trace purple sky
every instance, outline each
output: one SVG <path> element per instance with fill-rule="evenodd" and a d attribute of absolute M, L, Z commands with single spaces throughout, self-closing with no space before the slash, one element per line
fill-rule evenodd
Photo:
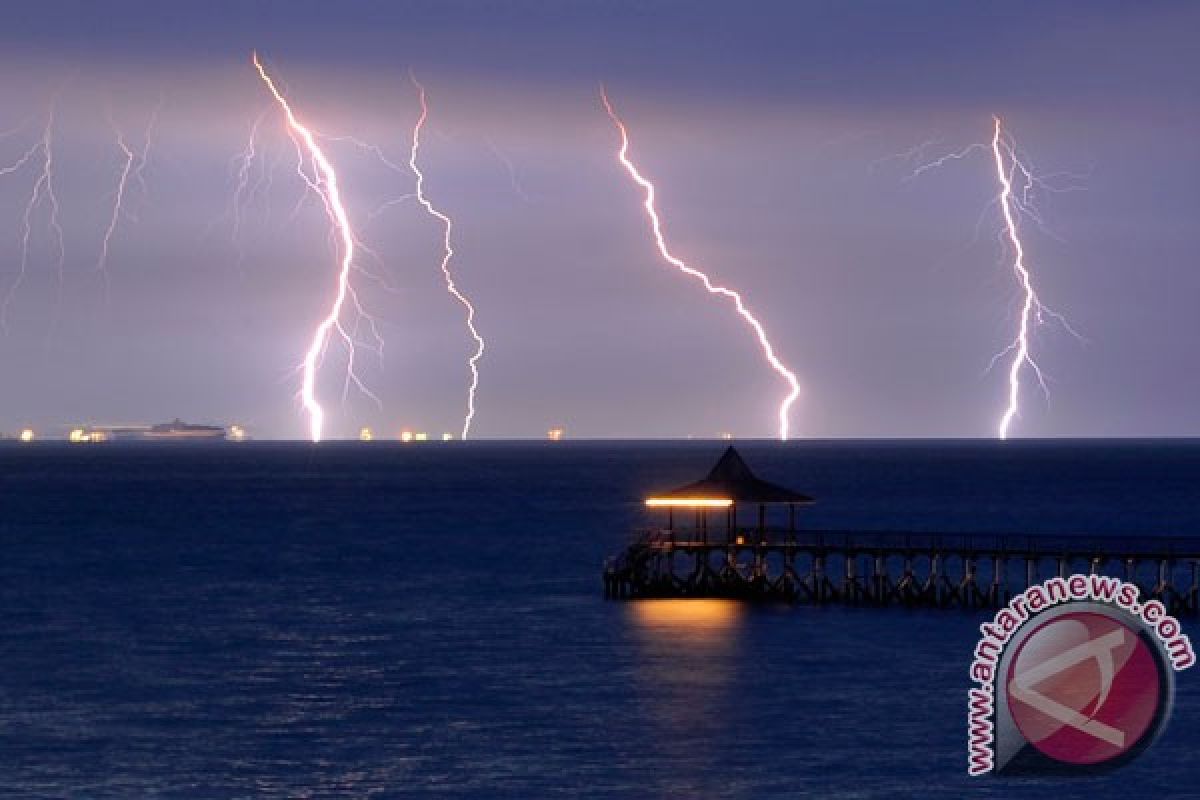
<path fill-rule="evenodd" d="M 1042 300 L 1067 316 L 1086 342 L 1046 325 L 1033 342 L 1051 384 L 1048 404 L 1028 374 L 1015 436 L 1195 435 L 1200 427 L 1198 216 L 1200 8 L 1192 3 L 844 3 L 610 2 L 106 3 L 46 1 L 7 11 L 0 37 L 0 132 L 0 168 L 35 144 L 55 95 L 55 180 L 65 247 L 61 288 L 46 204 L 34 209 L 27 275 L 12 294 L 0 347 L 0 432 L 31 425 L 51 436 L 74 424 L 187 420 L 245 424 L 256 437 L 303 438 L 307 421 L 296 401 L 297 365 L 328 302 L 335 266 L 321 205 L 303 195 L 281 119 L 248 60 L 252 48 L 262 53 L 305 121 L 326 135 L 367 139 L 403 166 L 417 107 L 408 68 L 428 86 L 431 113 L 423 156 L 429 197 L 456 220 L 454 267 L 487 339 L 474 432 L 479 437 L 533 437 L 560 423 L 574 436 L 771 436 L 785 385 L 762 361 L 752 336 L 727 305 L 657 259 L 636 188 L 614 159 L 618 139 L 597 98 L 603 80 L 629 128 L 638 165 L 654 181 L 673 251 L 741 292 L 804 387 L 791 419 L 795 436 L 991 436 L 1005 400 L 1006 372 L 985 368 L 1011 337 L 1020 294 L 996 235 L 995 172 L 982 153 L 908 181 L 916 161 L 889 157 L 931 140 L 930 158 L 988 139 L 996 112 L 1043 173 L 1074 173 L 1079 189 L 1040 197 L 1046 230 L 1022 228 Z M 379 321 L 387 343 L 382 362 L 359 352 L 382 410 L 354 390 L 341 402 L 344 356 L 331 347 L 319 387 L 333 438 L 359 429 L 457 431 L 461 425 L 471 342 L 438 270 L 439 228 L 411 199 L 371 214 L 414 184 L 347 142 L 328 141 L 359 237 L 379 254 L 389 287 L 357 277 L 363 303 Z M 95 268 L 122 160 L 107 113 L 136 147 L 161 101 L 143 186 L 131 184 L 109 254 L 110 298 Z M 0 176 L 0 291 L 9 292 L 19 270 L 25 209 L 39 165 Z M 238 235 L 234 238 L 235 159 L 265 109 Z"/>

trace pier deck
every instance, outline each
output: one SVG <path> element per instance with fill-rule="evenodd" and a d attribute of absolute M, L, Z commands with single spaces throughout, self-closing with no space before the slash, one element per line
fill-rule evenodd
<path fill-rule="evenodd" d="M 1052 577 L 1078 573 L 1110 575 L 1137 585 L 1143 600 L 1158 599 L 1173 613 L 1200 613 L 1200 537 L 1119 536 L 823 530 L 798 528 L 796 510 L 815 503 L 813 497 L 763 480 L 754 475 L 733 447 L 729 447 L 704 479 L 646 498 L 646 508 L 665 513 L 665 526 L 643 529 L 623 552 L 605 562 L 603 577 L 606 597 L 725 597 L 806 603 L 947 608 L 997 608 L 1007 604 L 1014 594 Z M 692 525 L 678 526 L 676 515 L 695 518 Z M 754 524 L 745 525 L 745 510 L 755 511 Z M 786 527 L 772 527 L 771 517 L 786 519 Z"/>
<path fill-rule="evenodd" d="M 606 561 L 603 576 L 606 597 L 728 597 L 793 603 L 978 609 L 1002 607 L 1013 594 L 1050 577 L 1081 573 L 1112 575 L 1137 585 L 1144 599 L 1160 599 L 1173 614 L 1200 614 L 1200 537 L 1058 535 L 756 529 L 711 531 L 707 528 L 643 530 L 621 554 Z"/>

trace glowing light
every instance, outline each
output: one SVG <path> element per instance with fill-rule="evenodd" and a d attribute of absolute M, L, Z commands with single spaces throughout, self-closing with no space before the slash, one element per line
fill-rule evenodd
<path fill-rule="evenodd" d="M 403 430 L 400 435 L 400 440 L 406 443 L 414 441 L 414 433 L 409 430 Z"/>
<path fill-rule="evenodd" d="M 26 428 L 21 431 L 19 435 L 20 441 L 26 443 L 34 441 L 35 437 L 35 433 L 32 429 Z"/>
<path fill-rule="evenodd" d="M 455 437 L 453 433 L 448 432 L 444 432 L 441 437 L 442 441 L 446 442 L 453 441 Z"/>
<path fill-rule="evenodd" d="M 424 432 L 416 432 L 413 437 L 414 441 L 422 442 L 428 440 L 428 433 Z"/>
<path fill-rule="evenodd" d="M 555 427 L 547 431 L 547 438 L 551 441 L 559 441 L 564 438 L 565 432 L 564 428 L 560 427 Z"/>
<path fill-rule="evenodd" d="M 316 170 L 316 177 L 311 177 L 303 171 L 303 157 L 297 169 L 308 187 L 321 197 L 327 214 L 340 242 L 340 258 L 334 295 L 327 314 L 317 325 L 302 364 L 303 375 L 300 394 L 302 403 L 309 416 L 310 439 L 314 442 L 321 441 L 325 413 L 316 396 L 316 372 L 331 335 L 336 330 L 348 347 L 347 384 L 352 380 L 362 391 L 374 398 L 354 373 L 354 339 L 341 325 L 340 319 L 348 297 L 362 313 L 349 283 L 354 263 L 356 239 L 341 197 L 337 174 L 311 130 L 302 124 L 259 60 L 256 51 L 252 56 L 252 61 L 262 80 L 282 109 L 291 133 L 299 151 L 301 141 Z"/>
<path fill-rule="evenodd" d="M 701 281 L 708 293 L 722 296 L 733 302 L 737 312 L 753 330 L 766 360 L 772 369 L 787 382 L 790 389 L 778 408 L 779 438 L 787 441 L 789 434 L 789 411 L 801 392 L 796 375 L 780 361 L 761 323 L 746 307 L 740 294 L 734 290 L 714 284 L 708 276 L 672 254 L 667 246 L 656 204 L 656 190 L 654 184 L 643 176 L 628 156 L 630 142 L 626 127 L 615 111 L 606 93 L 602 88 L 601 95 L 605 110 L 620 132 L 621 144 L 617 158 L 635 182 L 643 189 L 645 197 L 643 207 L 650 221 L 657 248 L 662 258 L 682 272 Z"/>
<path fill-rule="evenodd" d="M 245 441 L 247 437 L 246 432 L 241 425 L 234 424 L 230 426 L 229 433 L 229 437 L 232 441 L 239 442 Z"/>
<path fill-rule="evenodd" d="M 476 409 L 475 401 L 479 380 L 478 362 L 484 354 L 486 343 L 477 330 L 475 323 L 476 310 L 469 299 L 457 286 L 449 266 L 454 253 L 451 242 L 453 224 L 451 218 L 432 204 L 424 193 L 424 176 L 418 165 L 418 156 L 420 145 L 420 135 L 428 116 L 426 92 L 422 84 L 410 72 L 410 79 L 418 92 L 421 112 L 413 130 L 409 164 L 416 178 L 416 198 L 429 214 L 439 220 L 443 228 L 443 257 L 440 265 L 448 292 L 463 306 L 466 312 L 466 326 L 475 344 L 475 350 L 468 360 L 468 366 L 471 376 L 468 392 L 467 409 L 460 437 L 467 440 Z"/>
<path fill-rule="evenodd" d="M 733 500 L 728 498 L 684 497 L 652 497 L 645 500 L 645 505 L 652 508 L 665 507 L 712 508 L 727 508 L 733 505 Z"/>
<path fill-rule="evenodd" d="M 704 631 L 710 629 L 718 631 L 731 628 L 736 625 L 743 611 L 743 605 L 734 600 L 711 598 L 671 598 L 667 599 L 643 599 L 631 604 L 638 623 L 654 628 Z"/>
<path fill-rule="evenodd" d="M 731 441 L 734 437 L 732 432 L 725 431 L 720 433 L 720 439 L 726 441 Z"/>
<path fill-rule="evenodd" d="M 90 437 L 84 429 L 80 428 L 75 428 L 70 431 L 68 435 L 68 441 L 72 443 L 82 443 L 90 441 Z"/>
<path fill-rule="evenodd" d="M 367 427 L 362 427 L 359 432 L 359 440 L 363 442 L 368 442 L 372 441 L 374 437 L 371 428 Z"/>

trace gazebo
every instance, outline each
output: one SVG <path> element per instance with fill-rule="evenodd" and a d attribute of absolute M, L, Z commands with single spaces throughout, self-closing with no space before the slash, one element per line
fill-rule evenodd
<path fill-rule="evenodd" d="M 816 501 L 809 496 L 763 480 L 754 475 L 734 447 L 730 445 L 704 479 L 646 498 L 645 505 L 653 509 L 667 509 L 667 531 L 674 535 L 675 529 L 674 509 L 688 509 L 696 511 L 696 526 L 699 530 L 702 543 L 708 544 L 708 514 L 718 510 L 724 512 L 727 544 L 745 544 L 743 535 L 738 533 L 737 511 L 739 506 L 757 506 L 757 543 L 767 543 L 767 510 L 770 506 L 787 507 L 789 539 L 795 534 L 795 511 L 797 506 L 811 505 Z"/>

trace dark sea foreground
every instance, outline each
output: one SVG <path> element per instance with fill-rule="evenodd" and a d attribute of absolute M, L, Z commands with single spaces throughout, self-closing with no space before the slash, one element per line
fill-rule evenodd
<path fill-rule="evenodd" d="M 1180 674 L 1174 714 L 1163 738 L 1127 768 L 1091 779 L 968 779 L 964 724 L 970 655 L 986 612 L 745 607 L 717 602 L 617 603 L 601 599 L 600 566 L 641 519 L 644 494 L 700 477 L 723 449 L 718 443 L 565 443 L 248 444 L 213 446 L 79 446 L 3 443 L 0 456 L 0 797 L 145 798 L 307 797 L 595 798 L 977 797 L 1196 797 L 1200 780 L 1200 670 Z M 742 453 L 761 476 L 815 495 L 820 502 L 800 519 L 814 527 L 1105 534 L 1200 534 L 1200 443 L 825 443 L 740 443 Z"/>

